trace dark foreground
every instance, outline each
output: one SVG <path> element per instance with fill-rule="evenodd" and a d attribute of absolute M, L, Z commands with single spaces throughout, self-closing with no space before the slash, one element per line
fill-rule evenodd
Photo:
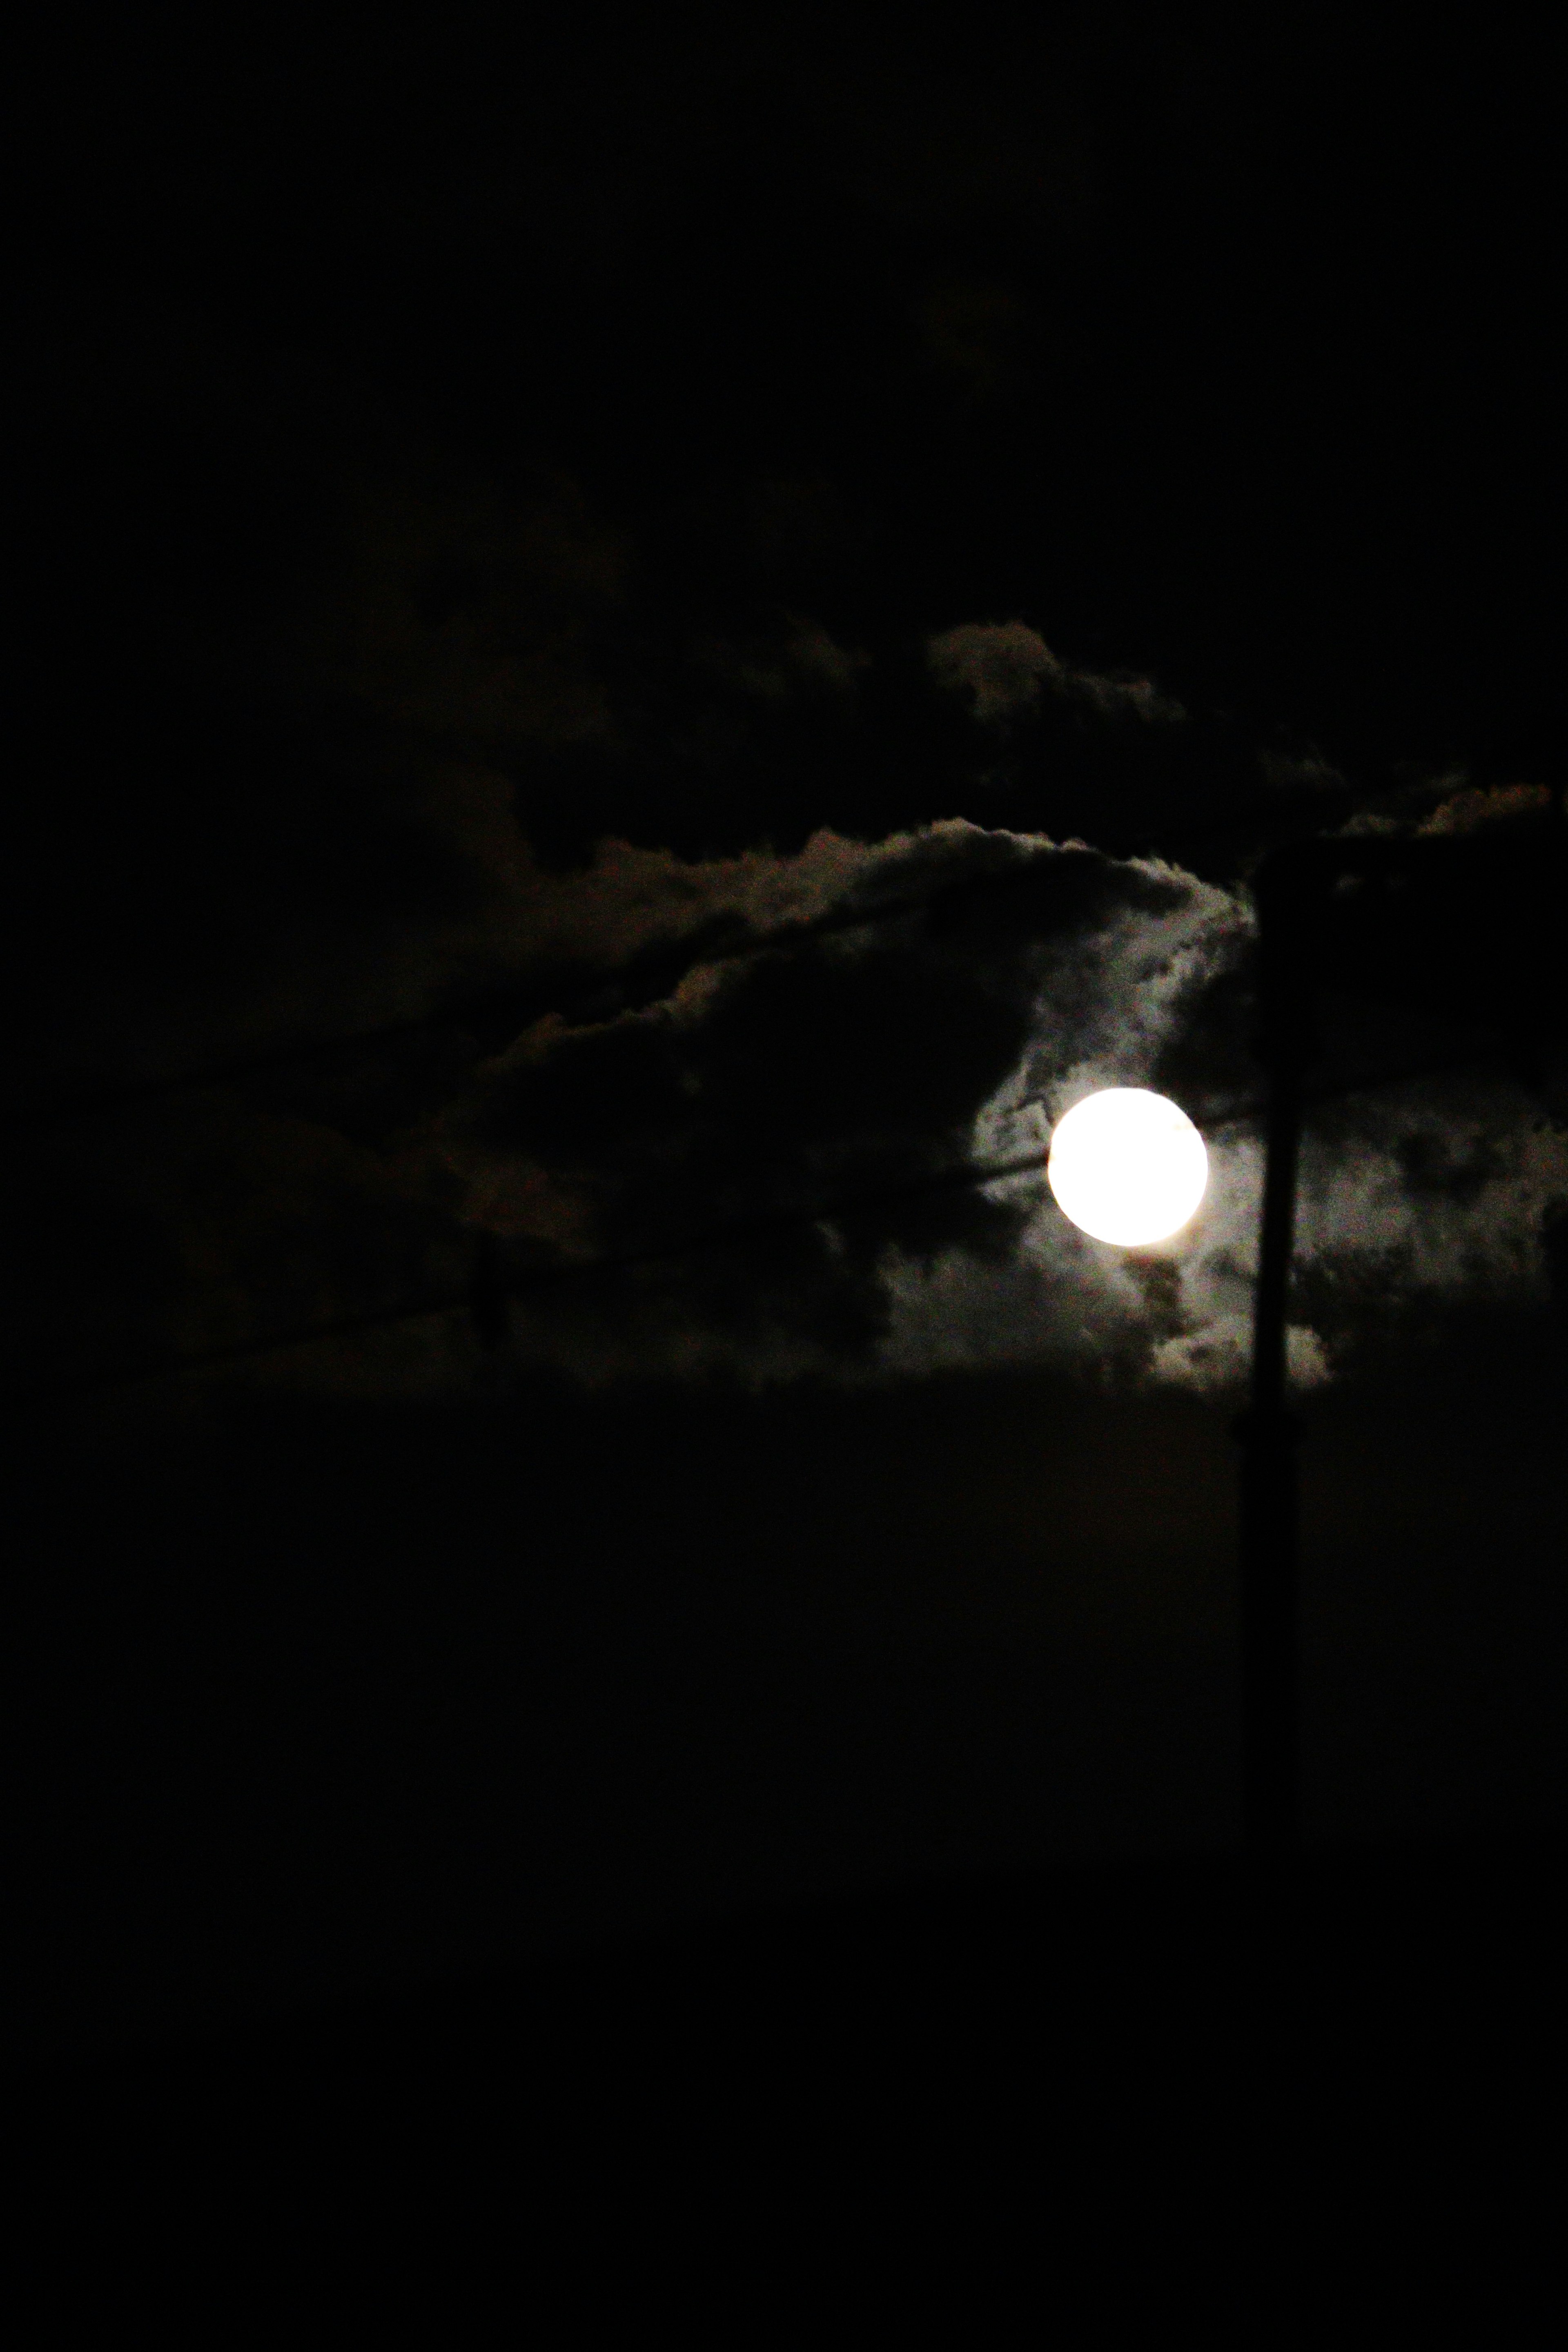
<path fill-rule="evenodd" d="M 1130 2308 L 1266 2342 L 1356 2340 L 1466 2306 L 1516 2342 L 1542 2341 L 1561 2141 L 1562 1848 L 1369 1849 L 1319 1856 L 1271 1890 L 1216 1864 L 1022 1876 L 815 1906 L 336 2006 L 16 2077 L 31 2246 L 43 2257 L 62 2340 L 83 2299 L 194 2319 L 215 2343 L 289 2314 L 310 2339 L 351 2342 L 385 2296 L 434 2312 L 447 2340 L 586 2341 L 613 2318 L 617 2341 L 695 2331 L 716 2341 L 886 2340 L 925 2320 L 938 2341 L 1109 2340 Z"/>

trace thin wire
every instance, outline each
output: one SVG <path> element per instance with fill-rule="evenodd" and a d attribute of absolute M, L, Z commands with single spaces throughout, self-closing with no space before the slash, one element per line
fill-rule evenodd
<path fill-rule="evenodd" d="M 1012 1160 L 974 1167 L 972 1163 L 813 1204 L 761 1213 L 628 1250 L 521 1270 L 502 1276 L 500 1286 L 508 1298 L 677 1258 L 707 1248 L 836 1220 L 896 1199 L 942 1191 L 976 1188 L 1014 1175 L 1044 1170 L 1049 1150 L 1037 1150 Z M 279 1352 L 299 1346 L 471 1307 L 472 1282 L 437 1293 L 416 1305 L 376 1310 L 254 1340 L 179 1354 L 156 1364 L 48 1387 L 50 1395 L 77 1395 L 183 1375 L 190 1370 Z M 38 1394 L 40 1384 L 34 1383 L 18 1394 Z"/>
<path fill-rule="evenodd" d="M 271 1050 L 195 1072 L 146 1080 L 22 1112 L 6 1122 L 7 1131 L 55 1128 L 140 1107 L 177 1093 L 222 1087 L 307 1062 L 459 1025 L 470 1016 L 533 1003 L 538 985 L 521 979 L 452 1001 L 426 1013 L 366 1030 Z M 965 877 L 908 898 L 885 900 L 869 908 L 837 908 L 823 916 L 784 923 L 763 935 L 725 947 L 695 948 L 683 971 L 742 961 L 833 933 L 869 927 L 930 909 L 955 895 L 1017 883 L 1029 868 L 1026 861 L 1003 874 Z M 649 943 L 650 959 L 663 946 L 675 962 L 680 962 L 680 941 Z M 607 983 L 601 978 L 584 987 L 584 997 L 597 996 Z"/>
<path fill-rule="evenodd" d="M 762 1212 L 627 1250 L 503 1273 L 498 1277 L 501 1293 L 508 1299 L 657 1264 L 700 1251 L 814 1224 L 830 1224 L 899 1200 L 984 1187 L 1016 1176 L 1045 1171 L 1049 1146 L 994 1162 L 971 1162 L 801 1205 Z M 443 1314 L 473 1309 L 474 1286 L 471 1279 L 411 1305 L 377 1309 L 263 1338 L 178 1354 L 135 1369 L 124 1369 L 79 1381 L 30 1382 L 11 1398 L 72 1397 L 139 1385 Z M 1312 1089 L 1306 1108 L 1474 1065 L 1474 1052 L 1343 1080 Z M 1211 1131 L 1256 1122 L 1265 1114 L 1266 1097 L 1258 1096 L 1215 1106 L 1197 1121 Z"/>
<path fill-rule="evenodd" d="M 145 1080 L 40 1105 L 4 1118 L 5 1132 L 54 1128 L 135 1108 L 181 1092 L 222 1087 L 314 1060 L 459 1025 L 471 1016 L 533 1003 L 538 984 L 521 978 L 444 1003 L 428 1013 L 336 1037 L 320 1038 L 238 1058 L 200 1070 Z M 662 950 L 683 971 L 746 960 L 787 946 L 927 911 L 957 898 L 1017 886 L 1029 876 L 1032 861 L 1026 859 L 1000 873 L 954 877 L 918 895 L 880 900 L 871 907 L 837 908 L 821 916 L 784 922 L 770 931 L 728 946 L 695 947 L 683 963 L 679 939 L 650 942 L 641 953 L 652 961 Z M 1167 840 L 1167 849 L 1195 848 L 1235 831 L 1234 824 L 1190 830 Z M 1121 859 L 1163 856 L 1166 851 L 1153 848 L 1130 853 L 1095 851 L 1091 854 Z M 584 997 L 597 996 L 607 983 L 602 977 L 584 985 Z"/>
<path fill-rule="evenodd" d="M 338 1036 L 315 1039 L 195 1071 L 141 1081 L 45 1105 L 0 1119 L 5 1132 L 61 1126 L 153 1103 L 174 1094 L 230 1086 L 276 1070 L 456 1025 L 473 1015 L 533 1003 L 538 984 L 521 978 L 447 1003 L 423 1014 Z M 819 917 L 782 923 L 773 931 L 724 947 L 695 948 L 683 963 L 679 939 L 650 942 L 640 953 L 651 960 L 663 951 L 684 971 L 745 960 L 786 946 L 926 911 L 957 897 L 1016 886 L 1029 874 L 1031 861 L 1025 860 L 997 874 L 954 877 L 917 896 L 881 900 L 870 908 L 837 908 Z M 1236 835 L 1236 819 L 1163 835 L 1162 845 L 1130 851 L 1094 851 L 1093 845 L 1051 845 L 1084 847 L 1117 862 L 1165 857 Z M 1565 825 L 1565 782 L 1558 778 L 1550 788 L 1553 830 L 1561 838 Z M 583 994 L 592 999 L 607 984 L 602 978 L 586 984 Z"/>

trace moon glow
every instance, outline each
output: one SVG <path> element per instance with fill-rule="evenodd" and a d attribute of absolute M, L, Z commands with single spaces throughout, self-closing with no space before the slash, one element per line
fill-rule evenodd
<path fill-rule="evenodd" d="M 1052 1136 L 1047 1170 L 1050 1190 L 1068 1219 L 1096 1239 L 1127 1247 L 1166 1240 L 1188 1223 L 1203 1199 L 1207 1181 L 1207 1152 L 1197 1129 L 1174 1102 L 1142 1088 L 1110 1088 L 1083 1098 L 1058 1120 Z"/>

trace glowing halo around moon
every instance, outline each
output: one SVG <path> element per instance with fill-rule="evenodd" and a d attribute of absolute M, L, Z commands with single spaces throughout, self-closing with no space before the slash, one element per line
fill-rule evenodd
<path fill-rule="evenodd" d="M 1047 1170 L 1050 1190 L 1068 1219 L 1094 1238 L 1123 1246 L 1145 1245 L 1169 1238 L 1190 1221 L 1205 1195 L 1208 1174 L 1206 1148 L 1196 1128 L 1174 1102 L 1142 1088 L 1110 1088 L 1082 1098 L 1055 1125 Z"/>

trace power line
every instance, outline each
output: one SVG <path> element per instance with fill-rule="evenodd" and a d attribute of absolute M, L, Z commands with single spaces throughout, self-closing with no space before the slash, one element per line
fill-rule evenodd
<path fill-rule="evenodd" d="M 225 1087 L 313 1061 L 459 1026 L 475 1016 L 502 1016 L 514 1009 L 520 1023 L 561 1004 L 546 993 L 548 970 L 451 999 L 424 1013 L 339 1036 L 312 1039 L 234 1058 L 208 1068 L 147 1079 L 41 1104 L 5 1119 L 8 1131 L 62 1127 L 159 1102 L 177 1094 Z M 1007 889 L 1019 891 L 1038 877 L 1039 859 L 1027 857 L 997 873 L 954 877 L 917 894 L 882 898 L 872 904 L 833 908 L 823 915 L 784 921 L 763 934 L 704 943 L 700 934 L 648 942 L 619 969 L 622 981 L 652 970 L 671 987 L 686 971 L 738 961 L 825 937 L 942 908 L 953 901 Z M 1115 853 L 1078 842 L 1046 845 L 1055 851 L 1091 855 L 1120 864 L 1196 847 L 1234 834 L 1234 824 L 1190 829 L 1168 839 L 1163 848 Z M 592 1002 L 615 982 L 603 972 L 584 980 L 579 995 Z"/>
<path fill-rule="evenodd" d="M 200 1070 L 149 1079 L 42 1106 L 8 1121 L 13 1128 L 57 1128 L 155 1102 L 180 1093 L 219 1088 L 309 1062 L 461 1025 L 474 1015 L 500 1015 L 516 1006 L 519 1019 L 526 1020 L 544 1003 L 542 974 L 531 981 L 520 979 L 452 1000 L 426 1013 L 348 1034 L 268 1050 Z M 741 961 L 811 940 L 926 911 L 955 896 L 1008 885 L 1016 889 L 1034 862 L 1026 860 L 1002 874 L 958 879 L 916 896 L 881 900 L 871 907 L 838 908 L 818 917 L 784 922 L 766 933 L 721 945 L 678 940 L 651 942 L 620 969 L 623 977 L 651 966 L 674 966 L 677 980 L 685 971 Z M 584 983 L 579 993 L 591 1000 L 614 983 L 602 974 Z M 560 1010 L 559 1002 L 551 998 L 548 1009 Z"/>
<path fill-rule="evenodd" d="M 449 1313 L 466 1312 L 479 1329 L 512 1298 L 541 1295 L 711 1249 L 858 1216 L 900 1201 L 964 1191 L 1044 1171 L 1050 1155 L 1047 1147 L 990 1163 L 966 1162 L 820 1200 L 762 1211 L 628 1249 L 508 1271 L 498 1263 L 494 1234 L 476 1234 L 477 1270 L 463 1285 L 451 1284 L 418 1300 L 332 1319 L 257 1339 L 175 1354 L 144 1365 L 101 1373 L 83 1381 L 29 1384 L 12 1396 L 64 1398 L 132 1387 Z M 1474 1066 L 1479 1055 L 1475 1051 L 1359 1076 L 1311 1089 L 1307 1107 Z M 1211 1131 L 1256 1123 L 1265 1116 L 1268 1098 L 1260 1094 L 1215 1104 L 1202 1112 L 1198 1123 Z"/>
<path fill-rule="evenodd" d="M 765 1211 L 631 1249 L 500 1274 L 499 1288 L 506 1300 L 688 1255 L 701 1250 L 835 1221 L 898 1199 L 952 1190 L 973 1189 L 1014 1175 L 1044 1170 L 1049 1150 L 1038 1150 L 977 1167 L 970 1163 L 816 1202 Z M 464 1308 L 478 1317 L 483 1310 L 472 1278 L 459 1288 L 455 1285 L 413 1305 L 374 1310 L 248 1341 L 179 1354 L 145 1367 L 103 1374 L 83 1382 L 62 1382 L 51 1394 L 74 1395 L 174 1377 L 192 1371 Z M 486 1236 L 479 1234 L 475 1244 L 482 1248 Z"/>
<path fill-rule="evenodd" d="M 1049 1152 L 1036 1150 L 1012 1159 L 976 1165 L 970 1161 L 811 1203 L 772 1209 L 634 1249 L 506 1274 L 493 1263 L 497 1242 L 477 1237 L 477 1248 L 491 1253 L 471 1283 L 411 1305 L 374 1310 L 257 1339 L 174 1356 L 172 1360 L 55 1388 L 68 1394 L 173 1376 L 208 1365 L 250 1358 L 468 1306 L 478 1329 L 503 1319 L 506 1298 L 804 1224 L 829 1223 L 900 1200 L 948 1190 L 976 1188 L 1045 1168 Z M 1025 890 L 1039 877 L 1038 861 L 1025 858 L 999 874 L 959 877 L 914 898 L 841 908 L 773 933 L 689 957 L 688 966 L 755 955 L 830 931 L 856 929 L 1004 889 Z M 1486 1057 L 1472 1037 L 1438 1058 L 1357 1075 L 1302 1094 L 1302 1108 L 1387 1085 L 1447 1073 Z M 211 1072 L 205 1077 L 166 1081 L 70 1106 L 63 1116 L 83 1115 L 156 1094 L 221 1083 Z M 1199 1118 L 1212 1128 L 1247 1123 L 1265 1115 L 1266 1097 L 1213 1105 Z M 1379 874 L 1397 854 L 1395 844 L 1373 841 L 1355 845 L 1356 862 Z M 431 1022 L 419 1020 L 342 1042 L 353 1045 L 426 1029 Z M 307 1057 L 290 1051 L 244 1066 L 247 1071 Z M 1302 855 L 1332 859 L 1335 844 L 1302 844 Z M 1555 845 L 1563 839 L 1563 800 L 1559 792 L 1553 812 Z M 469 1003 L 494 1007 L 499 998 L 493 990 Z M 312 1054 L 335 1050 L 329 1043 L 308 1050 Z"/>
<path fill-rule="evenodd" d="M 424 1013 L 339 1036 L 312 1039 L 238 1057 L 205 1069 L 152 1078 L 44 1104 L 5 1119 L 7 1131 L 63 1126 L 159 1101 L 183 1092 L 220 1088 L 305 1063 L 461 1025 L 474 1016 L 500 1016 L 514 1009 L 520 1022 L 561 1006 L 546 995 L 547 970 L 449 1000 Z M 939 908 L 953 899 L 1026 885 L 1039 861 L 1028 857 L 996 874 L 954 877 L 917 895 L 888 898 L 868 906 L 839 907 L 727 943 L 698 934 L 647 942 L 619 969 L 621 979 L 655 970 L 671 987 L 686 971 L 739 961 L 823 937 Z M 1183 853 L 1237 836 L 1235 814 L 1214 824 L 1180 829 L 1141 849 L 1105 850 L 1079 842 L 1045 845 L 1055 851 L 1082 851 L 1119 864 Z M 1548 788 L 1551 838 L 1560 842 L 1568 832 L 1564 783 L 1560 777 Z M 602 996 L 614 981 L 603 972 L 584 981 L 580 995 L 588 1001 Z"/>

